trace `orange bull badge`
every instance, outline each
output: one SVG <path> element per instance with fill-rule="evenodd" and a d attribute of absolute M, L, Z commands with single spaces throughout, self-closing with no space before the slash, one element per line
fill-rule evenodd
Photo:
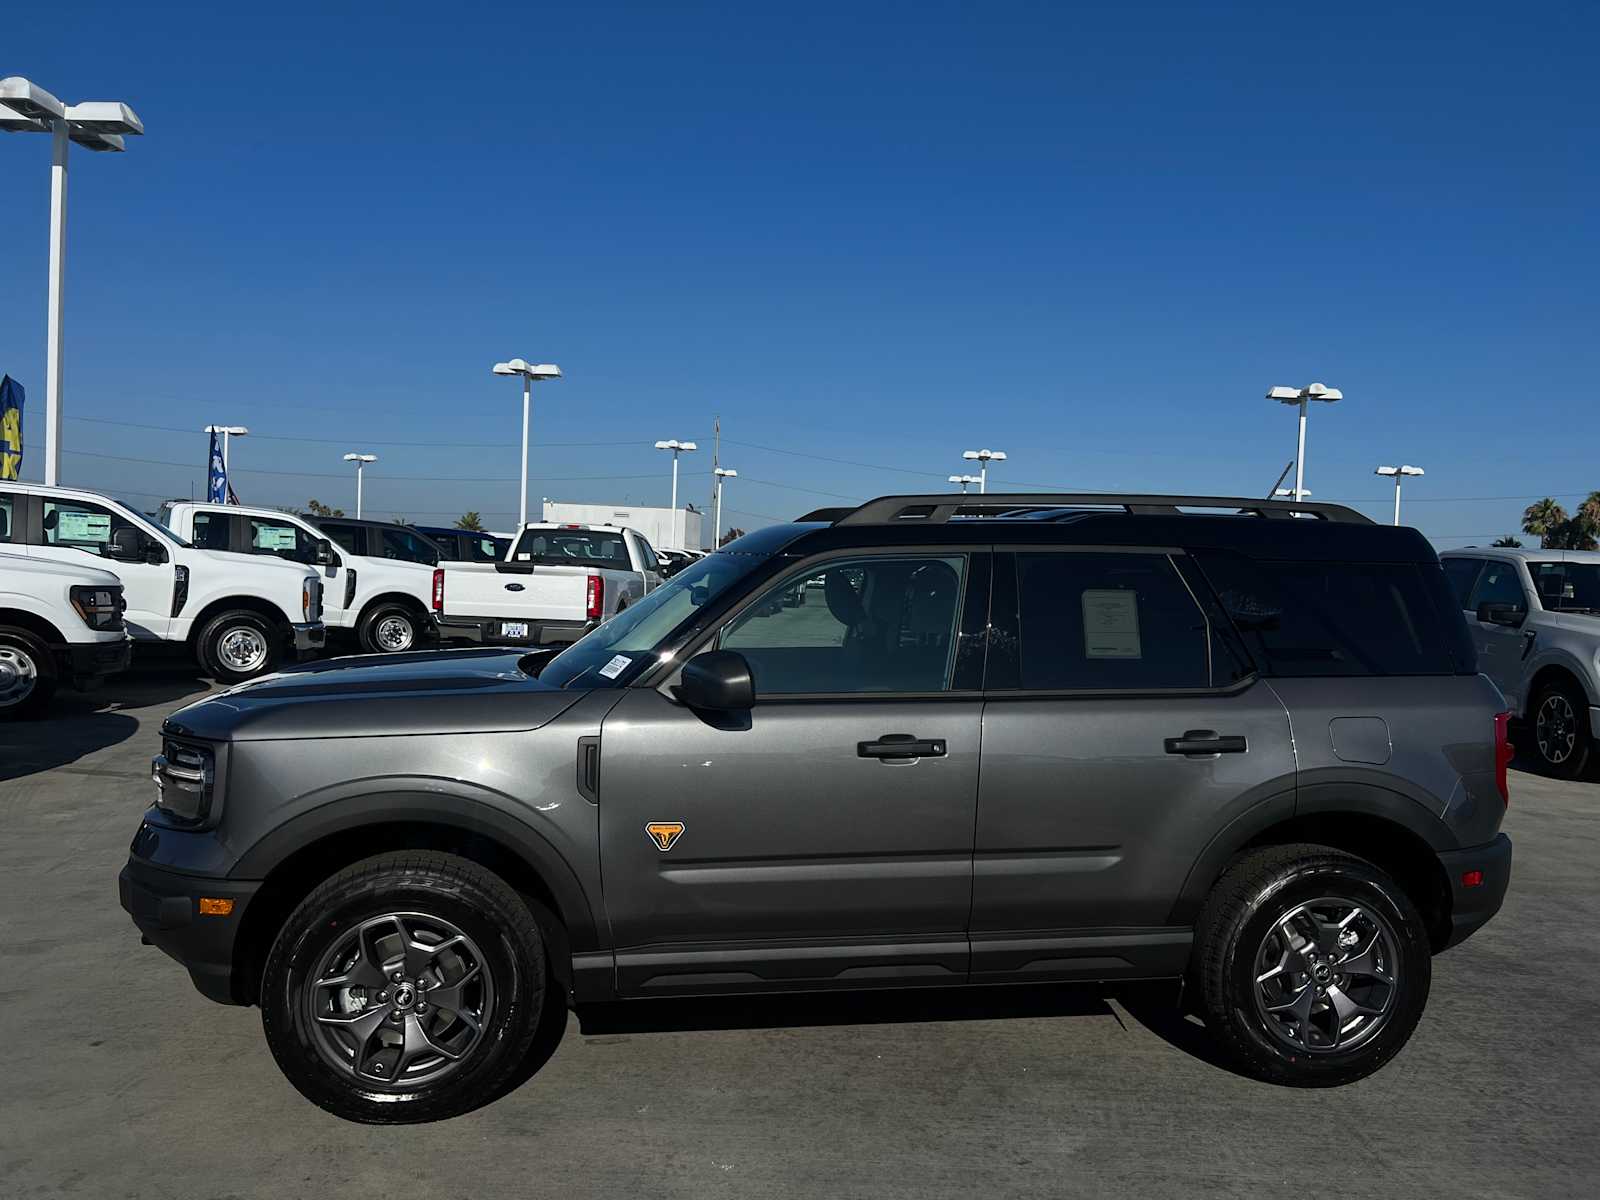
<path fill-rule="evenodd" d="M 660 851 L 668 851 L 684 831 L 685 827 L 682 822 L 652 822 L 645 826 L 646 832 Z"/>

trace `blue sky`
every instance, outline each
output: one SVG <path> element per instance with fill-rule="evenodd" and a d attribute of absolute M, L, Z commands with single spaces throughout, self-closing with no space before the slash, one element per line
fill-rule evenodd
<path fill-rule="evenodd" d="M 8 18 L 0 74 L 25 74 L 65 99 L 125 98 L 149 129 L 123 157 L 73 152 L 69 212 L 65 481 L 120 493 L 146 507 L 203 485 L 207 421 L 247 424 L 257 433 L 234 446 L 235 486 L 248 503 L 354 502 L 345 450 L 378 452 L 365 484 L 368 512 L 442 523 L 470 507 L 502 527 L 516 512 L 519 389 L 488 370 L 508 355 L 560 362 L 567 379 L 535 390 L 533 497 L 666 503 L 670 462 L 653 440 L 709 437 L 720 413 L 732 520 L 747 527 L 848 498 L 944 487 L 966 447 L 1006 449 L 996 486 L 1262 494 L 1294 453 L 1292 412 L 1261 398 L 1269 385 L 1326 381 L 1348 399 L 1313 412 L 1306 481 L 1316 498 L 1351 502 L 1386 520 L 1392 492 L 1373 465 L 1407 460 L 1429 472 L 1407 488 L 1406 518 L 1445 546 L 1512 531 L 1528 498 L 1600 489 L 1596 111 L 1591 84 L 1600 13 L 1592 4 L 1363 6 L 1091 5 L 158 6 L 75 5 L 29 6 Z M 1 136 L 0 367 L 28 386 L 32 443 L 42 437 L 49 141 L 41 136 Z M 709 452 L 684 459 L 684 495 L 705 503 Z"/>

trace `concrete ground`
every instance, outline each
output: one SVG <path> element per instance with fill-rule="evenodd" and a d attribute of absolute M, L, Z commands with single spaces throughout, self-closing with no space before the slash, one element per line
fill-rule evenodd
<path fill-rule="evenodd" d="M 1344 1089 L 1299 1092 L 1250 1082 L 1211 1062 L 1198 1028 L 1172 1019 L 1165 988 L 1049 988 L 706 1004 L 662 1001 L 568 1023 L 546 1067 L 519 1090 L 475 1114 L 431 1126 L 380 1129 L 343 1123 L 302 1100 L 279 1075 L 262 1039 L 256 1010 L 218 1007 L 196 995 L 179 966 L 140 942 L 117 901 L 115 877 L 151 789 L 147 771 L 161 717 L 206 689 L 191 676 L 143 673 L 116 684 L 117 703 L 67 698 L 47 721 L 0 726 L 0 1014 L 6 1067 L 0 1090 L 0 1197 L 175 1197 L 603 1197 L 1263 1195 L 1522 1197 L 1594 1194 L 1600 1174 L 1599 954 L 1600 787 L 1516 773 L 1507 827 L 1517 846 L 1513 887 L 1503 914 L 1472 940 L 1436 961 L 1432 1002 L 1411 1045 L 1378 1076 Z"/>

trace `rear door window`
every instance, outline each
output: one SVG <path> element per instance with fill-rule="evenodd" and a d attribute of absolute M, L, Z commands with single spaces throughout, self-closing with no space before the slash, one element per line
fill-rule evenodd
<path fill-rule="evenodd" d="M 381 556 L 387 559 L 432 565 L 438 562 L 438 549 L 421 535 L 400 527 L 382 527 L 381 532 Z"/>
<path fill-rule="evenodd" d="M 231 516 L 227 514 L 201 511 L 195 513 L 191 541 L 197 548 L 226 551 L 230 549 L 230 528 Z"/>
<path fill-rule="evenodd" d="M 1417 564 L 1254 561 L 1235 554 L 1197 550 L 1195 556 L 1248 649 L 1269 674 L 1281 676 L 1369 676 L 1455 673 L 1452 640 L 1440 626 L 1444 613 L 1433 604 Z"/>
<path fill-rule="evenodd" d="M 361 543 L 361 535 L 362 531 L 360 527 L 333 523 L 323 523 L 319 527 L 327 538 L 353 555 L 365 555 L 365 550 Z"/>

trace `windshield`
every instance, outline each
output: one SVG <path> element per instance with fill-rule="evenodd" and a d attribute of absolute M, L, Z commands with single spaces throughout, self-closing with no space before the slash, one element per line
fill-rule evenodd
<path fill-rule="evenodd" d="M 767 556 L 718 552 L 696 562 L 568 648 L 550 662 L 539 675 L 540 681 L 561 688 L 576 686 L 598 688 L 621 686 L 646 662 L 654 660 L 652 651 L 683 625 L 692 620 L 700 609 L 718 599 L 739 581 L 767 561 Z"/>
<path fill-rule="evenodd" d="M 1528 563 L 1542 606 L 1549 611 L 1600 614 L 1600 562 L 1581 563 L 1558 561 Z"/>
<path fill-rule="evenodd" d="M 192 548 L 192 544 L 170 529 L 162 518 L 170 516 L 170 502 L 162 507 L 161 513 L 155 518 L 138 512 L 122 502 L 111 499 L 109 503 L 137 521 L 155 530 L 160 535 L 181 547 Z"/>

